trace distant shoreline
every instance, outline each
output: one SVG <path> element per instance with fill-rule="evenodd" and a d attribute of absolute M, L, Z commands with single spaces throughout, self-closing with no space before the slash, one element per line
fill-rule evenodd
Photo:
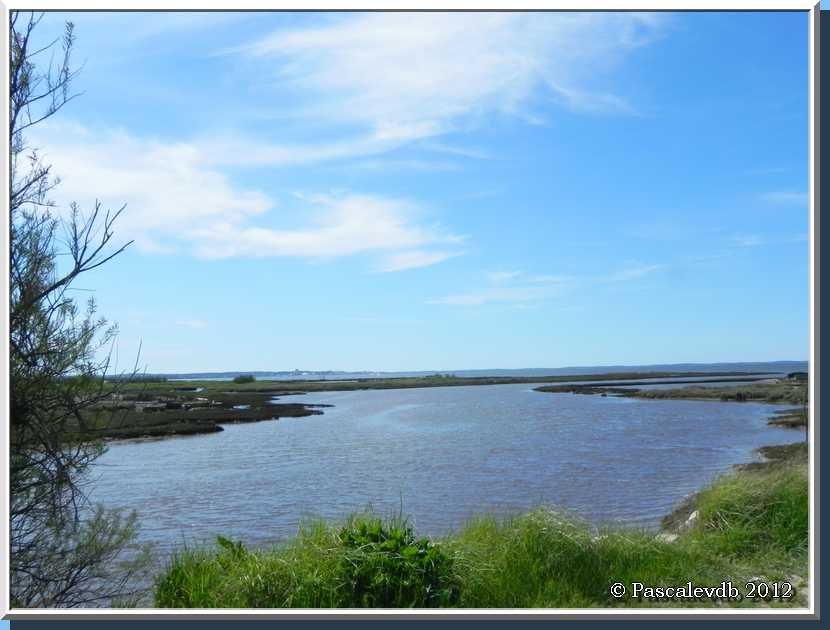
<path fill-rule="evenodd" d="M 290 381 L 376 379 L 421 378 L 440 373 L 469 378 L 507 377 L 512 378 L 528 377 L 581 376 L 592 374 L 653 373 L 696 373 L 712 375 L 721 374 L 779 373 L 807 370 L 808 361 L 782 361 L 750 362 L 673 363 L 659 364 L 579 366 L 528 368 L 447 369 L 399 371 L 354 370 L 286 370 L 266 371 L 262 370 L 150 373 L 144 374 L 144 378 L 187 381 L 206 380 L 231 380 L 238 375 L 249 374 L 260 380 L 286 380 Z"/>
<path fill-rule="evenodd" d="M 754 382 L 770 378 L 770 373 L 712 372 L 630 372 L 575 375 L 510 377 L 462 377 L 436 374 L 424 377 L 406 377 L 383 379 L 354 379 L 347 381 L 284 381 L 276 380 L 236 383 L 225 381 L 144 381 L 107 383 L 111 393 L 93 410 L 95 417 L 84 436 L 111 441 L 146 439 L 159 439 L 222 432 L 224 424 L 267 421 L 285 417 L 302 417 L 322 414 L 321 405 L 275 402 L 275 398 L 325 392 L 519 384 L 570 383 L 536 388 L 540 391 L 572 391 L 579 393 L 630 392 L 614 388 L 621 385 L 636 386 L 646 380 L 651 384 L 661 384 Z"/>
<path fill-rule="evenodd" d="M 240 384 L 222 380 L 151 380 L 139 379 L 133 382 L 112 381 L 112 385 L 127 391 L 163 392 L 169 390 L 201 389 L 204 395 L 219 392 L 229 393 L 234 392 L 272 394 L 276 396 L 300 393 L 378 389 L 393 389 L 510 384 L 535 384 L 601 381 L 610 385 L 615 381 L 638 381 L 652 379 L 678 379 L 689 378 L 702 379 L 690 382 L 721 382 L 759 380 L 783 376 L 783 373 L 765 371 L 759 372 L 684 372 L 662 371 L 658 372 L 614 372 L 573 375 L 525 376 L 459 376 L 451 374 L 433 374 L 425 376 L 378 378 L 357 378 L 334 380 L 292 380 L 266 379 Z M 626 384 L 635 385 L 639 383 L 633 382 Z M 669 381 L 680 383 L 684 381 Z"/>
<path fill-rule="evenodd" d="M 769 379 L 747 378 L 742 380 L 745 384 L 720 387 L 707 387 L 687 386 L 710 382 L 721 382 L 726 383 L 737 379 L 713 379 L 694 381 L 676 381 L 654 382 L 647 384 L 686 384 L 686 387 L 667 389 L 640 389 L 635 387 L 637 383 L 604 383 L 597 385 L 570 384 L 536 387 L 535 391 L 547 393 L 567 393 L 589 395 L 609 395 L 642 399 L 659 400 L 711 400 L 725 402 L 752 402 L 798 404 L 807 404 L 807 381 L 792 381 L 778 378 L 774 383 L 764 383 L 756 382 Z"/>

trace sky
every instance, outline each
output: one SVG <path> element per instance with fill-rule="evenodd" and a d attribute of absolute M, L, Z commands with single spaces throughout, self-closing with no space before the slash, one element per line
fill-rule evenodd
<path fill-rule="evenodd" d="M 43 42 L 57 35 L 66 19 L 75 23 L 76 98 L 27 137 L 63 180 L 52 196 L 62 210 L 73 200 L 88 211 L 98 198 L 106 209 L 127 206 L 115 226 L 115 242 L 135 241 L 123 255 L 76 280 L 77 299 L 95 298 L 100 314 L 119 326 L 114 369 L 159 372 L 255 370 L 435 370 L 808 359 L 808 18 L 807 13 L 49 13 L 38 29 Z"/>

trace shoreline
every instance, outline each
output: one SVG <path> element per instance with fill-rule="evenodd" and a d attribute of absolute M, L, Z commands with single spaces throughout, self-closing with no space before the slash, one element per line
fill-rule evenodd
<path fill-rule="evenodd" d="M 140 393 L 156 394 L 176 390 L 182 393 L 199 389 L 203 395 L 232 394 L 236 395 L 253 394 L 280 396 L 294 394 L 362 390 L 494 385 L 511 384 L 577 383 L 595 381 L 631 381 L 662 378 L 667 379 L 697 378 L 704 379 L 691 382 L 727 382 L 731 380 L 756 381 L 775 378 L 772 372 L 684 372 L 661 371 L 657 372 L 614 372 L 574 375 L 487 377 L 460 377 L 450 374 L 438 374 L 430 376 L 382 378 L 359 378 L 340 381 L 329 380 L 259 380 L 249 383 L 237 384 L 227 381 L 207 381 L 195 379 L 188 381 L 163 381 L 123 383 L 107 382 L 114 390 L 125 393 Z"/>

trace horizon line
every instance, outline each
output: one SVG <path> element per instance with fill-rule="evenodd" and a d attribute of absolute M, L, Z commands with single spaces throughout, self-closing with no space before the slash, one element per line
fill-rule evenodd
<path fill-rule="evenodd" d="M 556 371 L 613 368 L 644 368 L 688 366 L 749 365 L 755 364 L 760 365 L 803 363 L 809 364 L 809 359 L 778 359 L 762 361 L 731 361 L 652 363 L 630 364 L 610 364 L 572 365 L 556 367 L 532 367 L 510 368 L 489 367 L 485 368 L 423 369 L 337 369 L 330 368 L 322 369 L 279 369 L 269 370 L 265 369 L 249 370 L 228 369 L 186 370 L 169 371 L 163 372 L 147 371 L 140 374 L 160 376 L 183 374 L 283 374 L 306 373 L 317 374 L 328 373 L 353 374 L 430 373 L 477 372 L 507 372 L 552 370 Z"/>

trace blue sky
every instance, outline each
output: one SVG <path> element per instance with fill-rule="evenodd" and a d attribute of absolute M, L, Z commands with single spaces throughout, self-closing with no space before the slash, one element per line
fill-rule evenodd
<path fill-rule="evenodd" d="M 54 13 L 41 26 L 41 38 L 55 34 L 65 18 L 76 24 L 75 61 L 85 65 L 74 86 L 84 94 L 29 135 L 64 181 L 53 197 L 62 207 L 74 200 L 87 209 L 97 197 L 109 208 L 128 204 L 115 233 L 136 243 L 117 260 L 85 276 L 76 286 L 93 291 L 101 313 L 119 325 L 118 368 L 129 368 L 142 341 L 140 365 L 150 371 L 306 369 L 437 370 L 679 362 L 802 360 L 808 357 L 807 13 L 547 14 L 204 14 Z"/>

